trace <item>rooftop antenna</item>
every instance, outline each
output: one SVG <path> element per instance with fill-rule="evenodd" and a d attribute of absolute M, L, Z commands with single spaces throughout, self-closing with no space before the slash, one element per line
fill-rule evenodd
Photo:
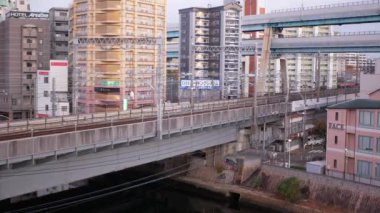
<path fill-rule="evenodd" d="M 210 3 L 206 6 L 209 8 L 213 7 L 212 6 Z"/>

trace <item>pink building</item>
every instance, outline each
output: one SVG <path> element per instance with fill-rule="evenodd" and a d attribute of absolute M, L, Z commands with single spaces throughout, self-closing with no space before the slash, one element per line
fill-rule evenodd
<path fill-rule="evenodd" d="M 360 99 L 346 102 L 329 107 L 328 111 L 327 128 L 326 173 L 329 175 L 348 179 L 376 185 L 380 185 L 380 99 L 376 100 L 380 93 L 380 90 L 371 94 L 369 99 Z"/>

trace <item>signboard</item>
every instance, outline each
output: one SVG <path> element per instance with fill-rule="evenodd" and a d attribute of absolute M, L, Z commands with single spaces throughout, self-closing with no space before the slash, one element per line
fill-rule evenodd
<path fill-rule="evenodd" d="M 123 111 L 127 111 L 128 109 L 128 99 L 123 99 Z"/>
<path fill-rule="evenodd" d="M 342 124 L 329 123 L 329 128 L 331 129 L 344 130 L 344 125 Z"/>
<path fill-rule="evenodd" d="M 66 60 L 50 60 L 50 78 L 52 82 L 54 78 L 55 80 L 55 90 L 58 92 L 67 92 L 68 90 L 68 61 Z"/>
<path fill-rule="evenodd" d="M 34 19 L 49 19 L 49 13 L 35 12 L 25 12 L 15 11 L 11 11 L 6 14 L 7 19 L 8 18 L 17 18 Z"/>
<path fill-rule="evenodd" d="M 120 86 L 120 81 L 113 81 L 105 80 L 101 80 L 100 83 L 102 86 L 118 86 L 116 87 Z"/>
<path fill-rule="evenodd" d="M 218 80 L 194 80 L 193 83 L 193 88 L 197 89 L 206 90 L 219 90 L 220 88 L 220 81 Z M 191 80 L 181 80 L 181 89 L 190 89 L 191 84 Z"/>

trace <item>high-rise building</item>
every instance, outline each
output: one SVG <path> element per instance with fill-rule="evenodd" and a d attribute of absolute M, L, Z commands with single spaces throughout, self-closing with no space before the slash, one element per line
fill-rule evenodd
<path fill-rule="evenodd" d="M 30 9 L 30 7 L 28 3 L 28 0 L 0 0 L 0 22 L 4 20 L 5 20 L 6 17 L 5 17 L 8 12 L 12 10 L 15 11 L 29 11 Z"/>
<path fill-rule="evenodd" d="M 50 56 L 50 40 L 49 17 L 49 13 L 39 13 L 27 12 L 11 11 L 7 13 L 7 19 L 0 23 L 0 96 L 0 113 L 12 119 L 32 118 L 34 113 L 34 103 L 36 98 L 34 94 L 36 74 L 38 69 L 48 69 Z"/>
<path fill-rule="evenodd" d="M 68 37 L 69 31 L 69 9 L 67 8 L 51 8 L 49 11 L 51 35 L 51 59 L 63 60 L 67 60 L 68 58 L 68 43 L 69 35 Z"/>
<path fill-rule="evenodd" d="M 240 97 L 241 90 L 240 86 L 241 64 L 241 57 L 238 51 L 221 51 L 215 52 L 204 49 L 211 46 L 224 47 L 238 47 L 240 44 L 240 27 L 241 17 L 240 19 L 241 6 L 237 3 L 231 3 L 223 6 L 208 8 L 193 8 L 183 9 L 179 11 L 180 15 L 180 61 L 181 83 L 181 99 L 189 100 L 193 94 L 193 98 L 200 101 L 207 100 L 214 100 Z M 195 49 L 195 46 L 200 47 Z"/>
<path fill-rule="evenodd" d="M 123 109 L 124 102 L 128 101 L 130 107 L 137 107 L 145 105 L 153 105 L 156 91 L 156 84 L 155 77 L 158 69 L 164 69 L 165 61 L 160 68 L 159 53 L 165 59 L 166 29 L 166 0 L 74 0 L 70 13 L 71 42 L 80 37 L 89 38 L 124 38 L 161 37 L 163 41 L 162 53 L 158 47 L 153 45 L 135 44 L 124 47 L 116 46 L 109 48 L 99 45 L 94 45 L 82 47 L 76 47 L 70 52 L 76 56 L 76 62 L 73 66 L 74 70 L 73 83 L 75 98 L 73 102 L 78 102 L 78 107 L 74 107 L 74 111 L 81 112 L 94 112 Z"/>

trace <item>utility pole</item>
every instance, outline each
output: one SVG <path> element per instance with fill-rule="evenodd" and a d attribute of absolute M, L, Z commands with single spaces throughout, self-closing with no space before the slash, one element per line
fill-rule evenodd
<path fill-rule="evenodd" d="M 357 54 L 356 59 L 356 76 L 355 83 L 355 87 L 357 86 L 359 81 L 358 82 L 360 74 L 358 73 L 360 73 L 359 68 L 359 54 Z M 358 93 L 356 93 L 355 96 L 358 97 Z M 346 94 L 347 94 L 346 90 L 345 93 Z"/>
<path fill-rule="evenodd" d="M 53 78 L 52 81 L 52 94 L 51 98 L 52 108 L 52 116 L 55 117 L 56 115 L 57 106 L 56 103 L 56 84 L 55 80 L 57 79 Z"/>
<path fill-rule="evenodd" d="M 163 51 L 162 53 L 163 47 L 162 49 L 163 43 L 163 41 L 162 36 L 157 40 L 158 50 L 158 65 L 156 74 L 157 82 L 157 93 L 156 95 L 158 96 L 157 111 L 157 135 L 159 140 L 162 140 L 162 129 L 163 109 L 163 89 L 162 85 L 163 81 L 162 80 L 164 76 L 163 77 L 162 68 L 162 57 Z"/>
<path fill-rule="evenodd" d="M 317 54 L 317 62 L 316 77 L 316 81 L 317 97 L 317 102 L 319 102 L 320 92 L 320 68 L 321 64 L 320 53 L 319 51 Z"/>
<path fill-rule="evenodd" d="M 257 85 L 258 81 L 258 64 L 257 66 L 258 60 L 258 56 L 257 43 L 255 43 L 255 65 L 254 78 L 253 87 L 254 85 L 253 104 L 252 103 L 253 110 L 253 124 L 251 127 L 251 133 L 253 140 L 256 144 L 256 148 L 258 151 L 258 143 L 257 139 L 258 127 L 257 117 L 258 119 L 257 112 L 258 114 L 257 103 L 257 95 L 258 95 L 257 91 L 258 87 Z"/>

